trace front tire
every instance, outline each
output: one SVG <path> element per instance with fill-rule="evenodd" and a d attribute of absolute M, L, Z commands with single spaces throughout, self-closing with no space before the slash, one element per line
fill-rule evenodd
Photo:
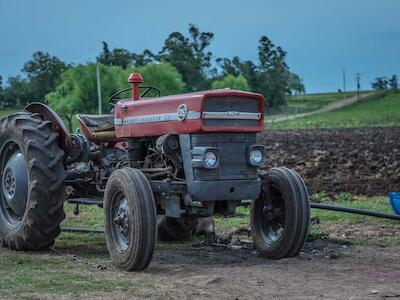
<path fill-rule="evenodd" d="M 271 168 L 267 173 L 262 175 L 263 187 L 260 197 L 252 202 L 251 211 L 251 226 L 252 236 L 255 244 L 260 253 L 267 258 L 274 259 L 297 256 L 301 249 L 306 239 L 308 232 L 310 213 L 310 209 L 307 189 L 302 179 L 295 171 L 285 168 Z"/>
<path fill-rule="evenodd" d="M 104 207 L 105 215 L 105 229 L 107 246 L 114 265 L 120 269 L 127 271 L 139 271 L 145 269 L 150 263 L 153 256 L 156 239 L 156 212 L 155 201 L 149 181 L 146 177 L 140 170 L 129 168 L 123 168 L 113 172 L 107 183 L 104 197 L 105 201 Z"/>
<path fill-rule="evenodd" d="M 40 115 L 26 112 L 22 112 L 0 119 L 0 237 L 4 246 L 16 250 L 37 250 L 51 246 L 56 238 L 60 233 L 60 224 L 65 217 L 63 206 L 65 199 L 64 177 L 65 173 L 63 165 L 64 150 L 60 150 L 58 134 L 52 130 L 51 122 L 43 120 Z"/>

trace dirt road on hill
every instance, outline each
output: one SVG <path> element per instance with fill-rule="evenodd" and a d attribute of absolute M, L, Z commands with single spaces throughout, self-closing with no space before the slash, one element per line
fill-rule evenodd
<path fill-rule="evenodd" d="M 367 93 L 365 94 L 361 94 L 358 99 L 357 95 L 347 98 L 333 102 L 317 110 L 309 112 L 284 116 L 267 116 L 266 122 L 279 122 L 283 121 L 292 120 L 298 118 L 310 116 L 317 114 L 329 112 L 335 110 L 349 106 L 357 102 L 357 101 L 361 101 L 367 98 L 372 95 L 374 94 L 372 93 Z"/>

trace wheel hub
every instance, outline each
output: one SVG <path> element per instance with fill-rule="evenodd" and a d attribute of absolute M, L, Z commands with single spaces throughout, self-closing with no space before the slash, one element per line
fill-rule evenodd
<path fill-rule="evenodd" d="M 281 236 L 284 229 L 285 217 L 285 211 L 284 202 L 282 194 L 278 188 L 272 187 L 270 190 L 268 195 L 265 194 L 262 203 L 262 213 L 261 213 L 263 220 L 262 225 L 263 234 L 265 239 L 267 243 L 271 244 L 277 241 Z"/>
<path fill-rule="evenodd" d="M 121 250 L 125 250 L 128 248 L 129 242 L 130 223 L 129 216 L 129 207 L 128 202 L 125 197 L 120 200 L 120 201 L 116 211 L 116 215 L 113 220 L 114 225 L 117 233 L 119 235 L 118 242 L 121 249 Z"/>
<path fill-rule="evenodd" d="M 24 155 L 19 151 L 17 151 L 10 157 L 5 167 L 2 178 L 2 189 L 3 195 L 7 205 L 12 211 L 15 215 L 19 216 L 23 216 L 26 208 L 28 192 L 28 171 L 27 166 Z"/>

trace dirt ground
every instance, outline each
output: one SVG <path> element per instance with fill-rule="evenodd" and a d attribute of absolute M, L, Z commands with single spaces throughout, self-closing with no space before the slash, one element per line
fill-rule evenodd
<path fill-rule="evenodd" d="M 386 195 L 391 191 L 398 191 L 400 187 L 400 127 L 386 128 L 332 129 L 298 130 L 279 130 L 267 131 L 259 136 L 259 142 L 266 145 L 268 159 L 271 166 L 286 166 L 294 169 L 302 175 L 311 193 L 315 193 L 322 190 L 333 193 L 346 192 L 358 195 Z"/>
<path fill-rule="evenodd" d="M 333 239 L 325 239 L 312 242 L 307 242 L 299 257 L 274 261 L 264 259 L 255 251 L 252 244 L 245 244 L 244 248 L 236 247 L 230 248 L 217 246 L 165 245 L 158 247 L 153 261 L 146 271 L 138 273 L 127 273 L 114 269 L 110 261 L 105 260 L 100 263 L 108 268 L 100 272 L 87 266 L 79 272 L 98 278 L 118 278 L 131 281 L 135 288 L 134 292 L 90 293 L 55 295 L 29 295 L 29 297 L 37 296 L 42 299 L 141 299 L 145 298 L 160 299 L 283 299 L 291 298 L 298 299 L 365 299 L 400 298 L 400 246 L 371 245 L 367 246 L 356 246 Z M 99 247 L 95 249 L 90 249 L 93 255 L 106 253 L 106 247 Z M 89 249 L 75 248 L 58 248 L 66 252 L 81 252 Z M 48 257 L 53 254 L 40 254 Z M 0 249 L 4 253 L 5 249 Z"/>

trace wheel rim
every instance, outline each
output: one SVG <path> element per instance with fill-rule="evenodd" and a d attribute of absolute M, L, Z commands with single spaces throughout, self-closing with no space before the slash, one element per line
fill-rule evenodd
<path fill-rule="evenodd" d="M 0 186 L 0 212 L 8 227 L 13 228 L 17 227 L 21 222 L 22 218 L 25 213 L 28 195 L 28 169 L 25 157 L 16 141 L 6 141 L 0 151 L 0 162 L 1 178 L 2 178 Z"/>
<path fill-rule="evenodd" d="M 285 222 L 286 218 L 285 207 L 284 195 L 280 191 L 276 185 L 270 185 L 270 189 L 271 205 L 267 211 L 264 207 L 264 201 L 259 201 L 261 205 L 259 211 L 261 215 L 261 230 L 264 241 L 268 244 L 274 244 L 281 238 L 285 228 Z"/>
<path fill-rule="evenodd" d="M 120 194 L 115 199 L 114 203 L 111 208 L 112 210 L 110 216 L 111 219 L 110 222 L 112 225 L 112 233 L 115 245 L 117 250 L 122 253 L 128 249 L 130 243 L 131 223 L 132 222 L 131 217 L 129 204 L 127 199 L 124 195 Z"/>

